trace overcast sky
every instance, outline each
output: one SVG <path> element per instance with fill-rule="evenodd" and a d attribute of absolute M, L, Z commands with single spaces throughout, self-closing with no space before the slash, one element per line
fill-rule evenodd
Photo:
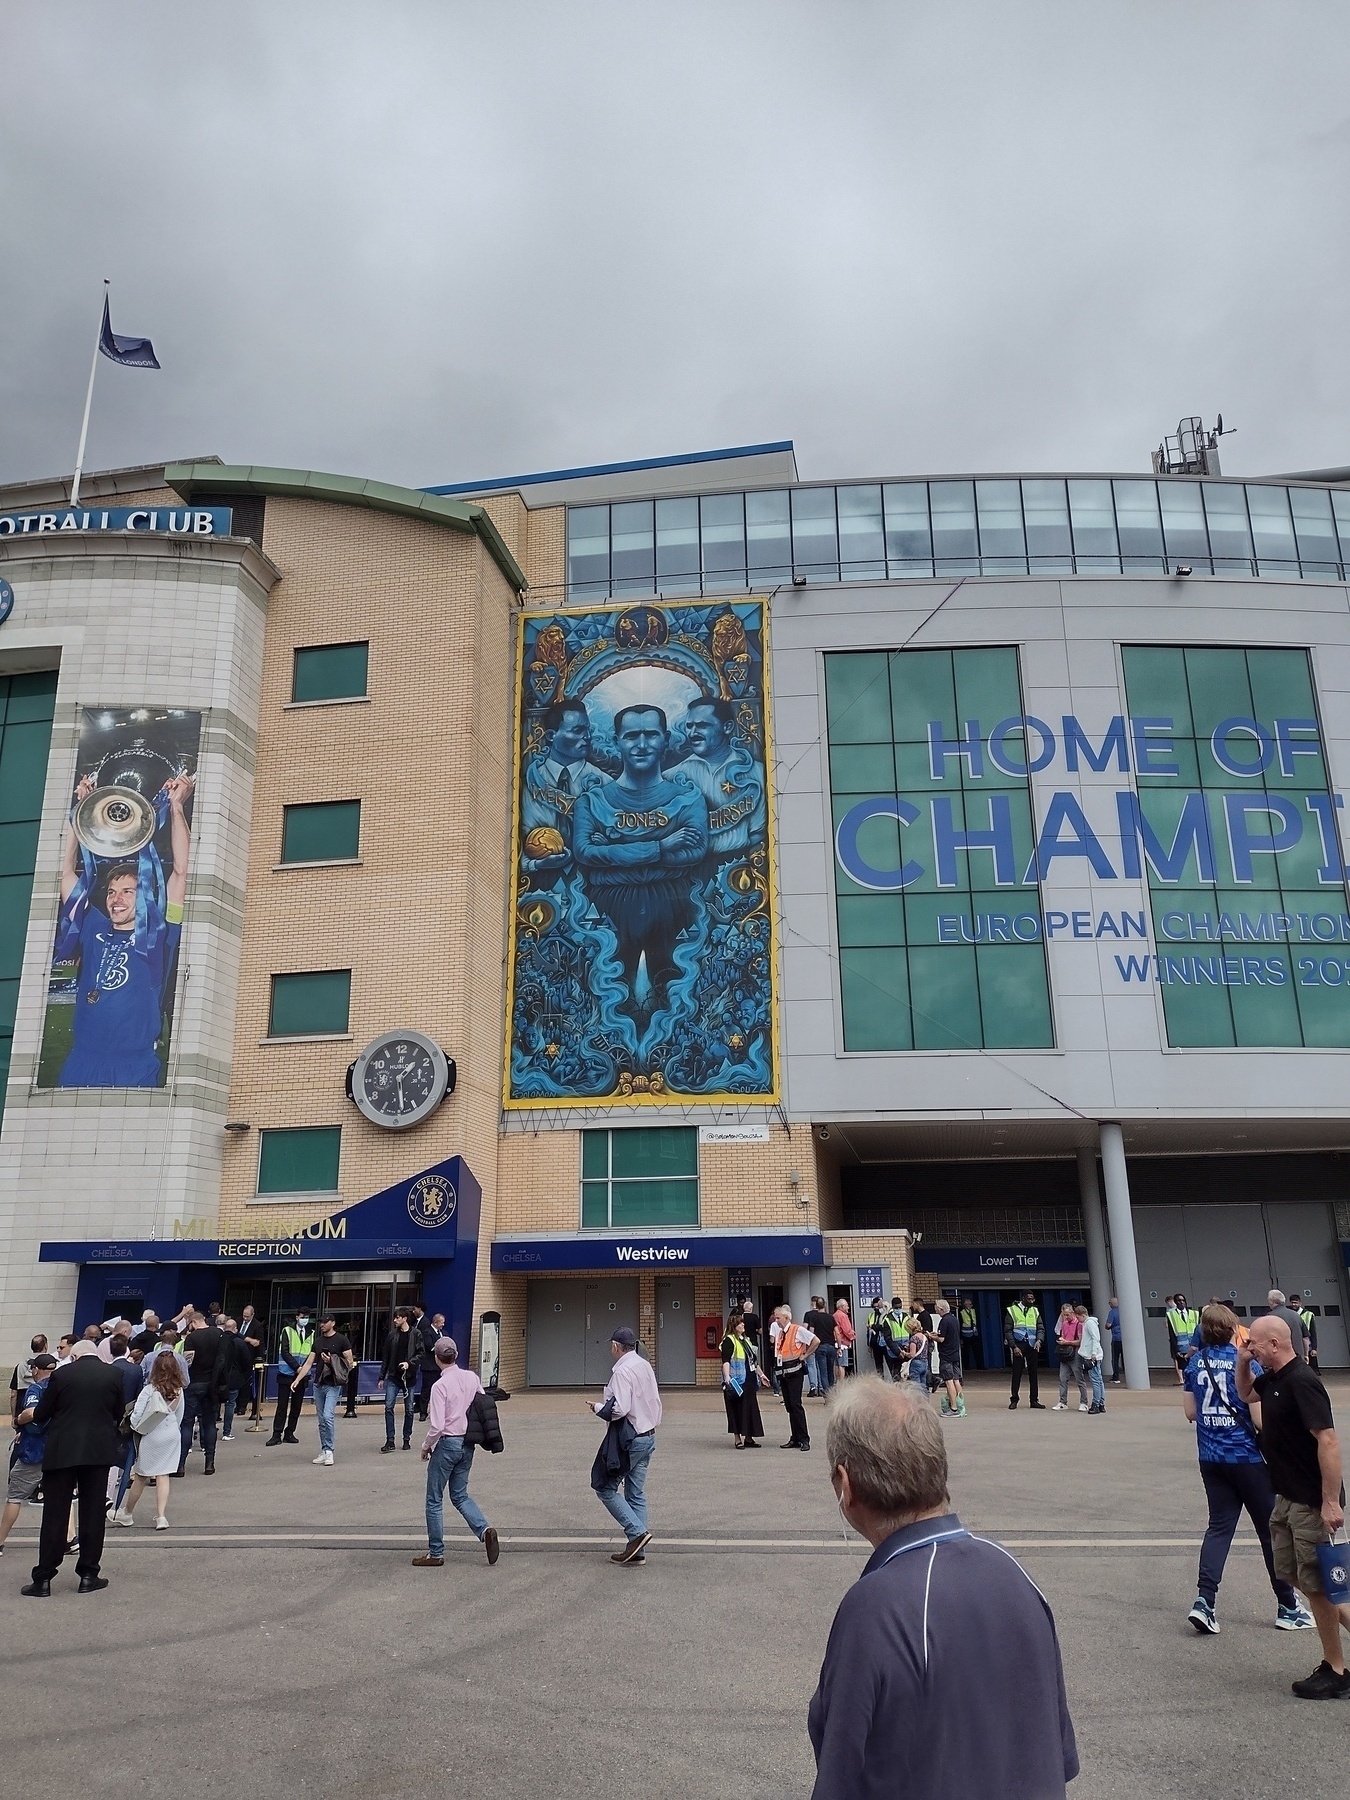
<path fill-rule="evenodd" d="M 1350 9 L 1343 0 L 702 0 L 461 4 L 456 0 L 236 0 L 188 7 L 151 0 L 4 0 L 0 29 L 0 480 L 71 469 L 104 276 L 112 279 L 114 328 L 154 339 L 162 373 L 100 366 L 87 466 L 104 467 L 194 454 L 351 473 L 422 485 L 792 437 L 803 477 L 1031 469 L 1147 469 L 1149 452 L 1183 413 L 1224 414 L 1228 474 L 1350 464 L 1350 97 Z"/>

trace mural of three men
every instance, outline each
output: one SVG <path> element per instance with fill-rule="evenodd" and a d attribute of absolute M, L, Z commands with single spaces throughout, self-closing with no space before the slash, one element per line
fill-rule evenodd
<path fill-rule="evenodd" d="M 773 976 L 772 880 L 763 604 L 752 601 L 666 606 L 647 603 L 526 616 L 523 630 L 507 1105 L 774 1098 L 776 1094 Z"/>

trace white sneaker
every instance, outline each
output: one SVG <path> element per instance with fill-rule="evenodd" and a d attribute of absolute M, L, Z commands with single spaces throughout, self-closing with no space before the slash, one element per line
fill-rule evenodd
<path fill-rule="evenodd" d="M 1056 1411 L 1067 1410 L 1065 1403 L 1061 1402 L 1056 1402 L 1051 1409 Z"/>
<path fill-rule="evenodd" d="M 324 1452 L 322 1459 L 323 1465 L 329 1467 L 333 1466 L 334 1462 L 334 1453 L 330 1450 Z"/>
<path fill-rule="evenodd" d="M 314 1466 L 323 1466 L 330 1458 L 329 1453 L 322 1451 L 313 1460 Z"/>
<path fill-rule="evenodd" d="M 233 1434 L 222 1434 L 219 1441 L 225 1443 L 233 1443 L 235 1440 Z"/>
<path fill-rule="evenodd" d="M 1080 1413 L 1087 1413 L 1090 1409 L 1087 1403 L 1080 1402 L 1078 1409 Z"/>
<path fill-rule="evenodd" d="M 158 1515 L 155 1520 L 155 1530 L 163 1530 L 169 1528 L 169 1522 L 164 1515 Z"/>
<path fill-rule="evenodd" d="M 135 1525 L 134 1514 L 122 1508 L 113 1512 L 111 1520 L 120 1526 L 131 1527 Z"/>

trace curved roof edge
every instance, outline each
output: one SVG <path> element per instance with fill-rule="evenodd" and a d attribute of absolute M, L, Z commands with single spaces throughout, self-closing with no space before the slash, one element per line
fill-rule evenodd
<path fill-rule="evenodd" d="M 526 589 L 527 580 L 492 520 L 481 506 L 387 483 L 320 472 L 209 462 L 167 464 L 164 473 L 165 482 L 186 501 L 234 493 L 304 499 L 366 508 L 421 520 L 479 537 L 516 593 Z"/>

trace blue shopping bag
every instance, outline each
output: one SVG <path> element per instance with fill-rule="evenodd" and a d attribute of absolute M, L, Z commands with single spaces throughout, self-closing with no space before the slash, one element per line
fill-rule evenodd
<path fill-rule="evenodd" d="M 1337 1534 L 1333 1534 L 1330 1542 L 1317 1546 L 1317 1556 L 1324 1595 L 1334 1603 L 1343 1604 L 1350 1602 L 1350 1543 L 1336 1541 Z"/>

